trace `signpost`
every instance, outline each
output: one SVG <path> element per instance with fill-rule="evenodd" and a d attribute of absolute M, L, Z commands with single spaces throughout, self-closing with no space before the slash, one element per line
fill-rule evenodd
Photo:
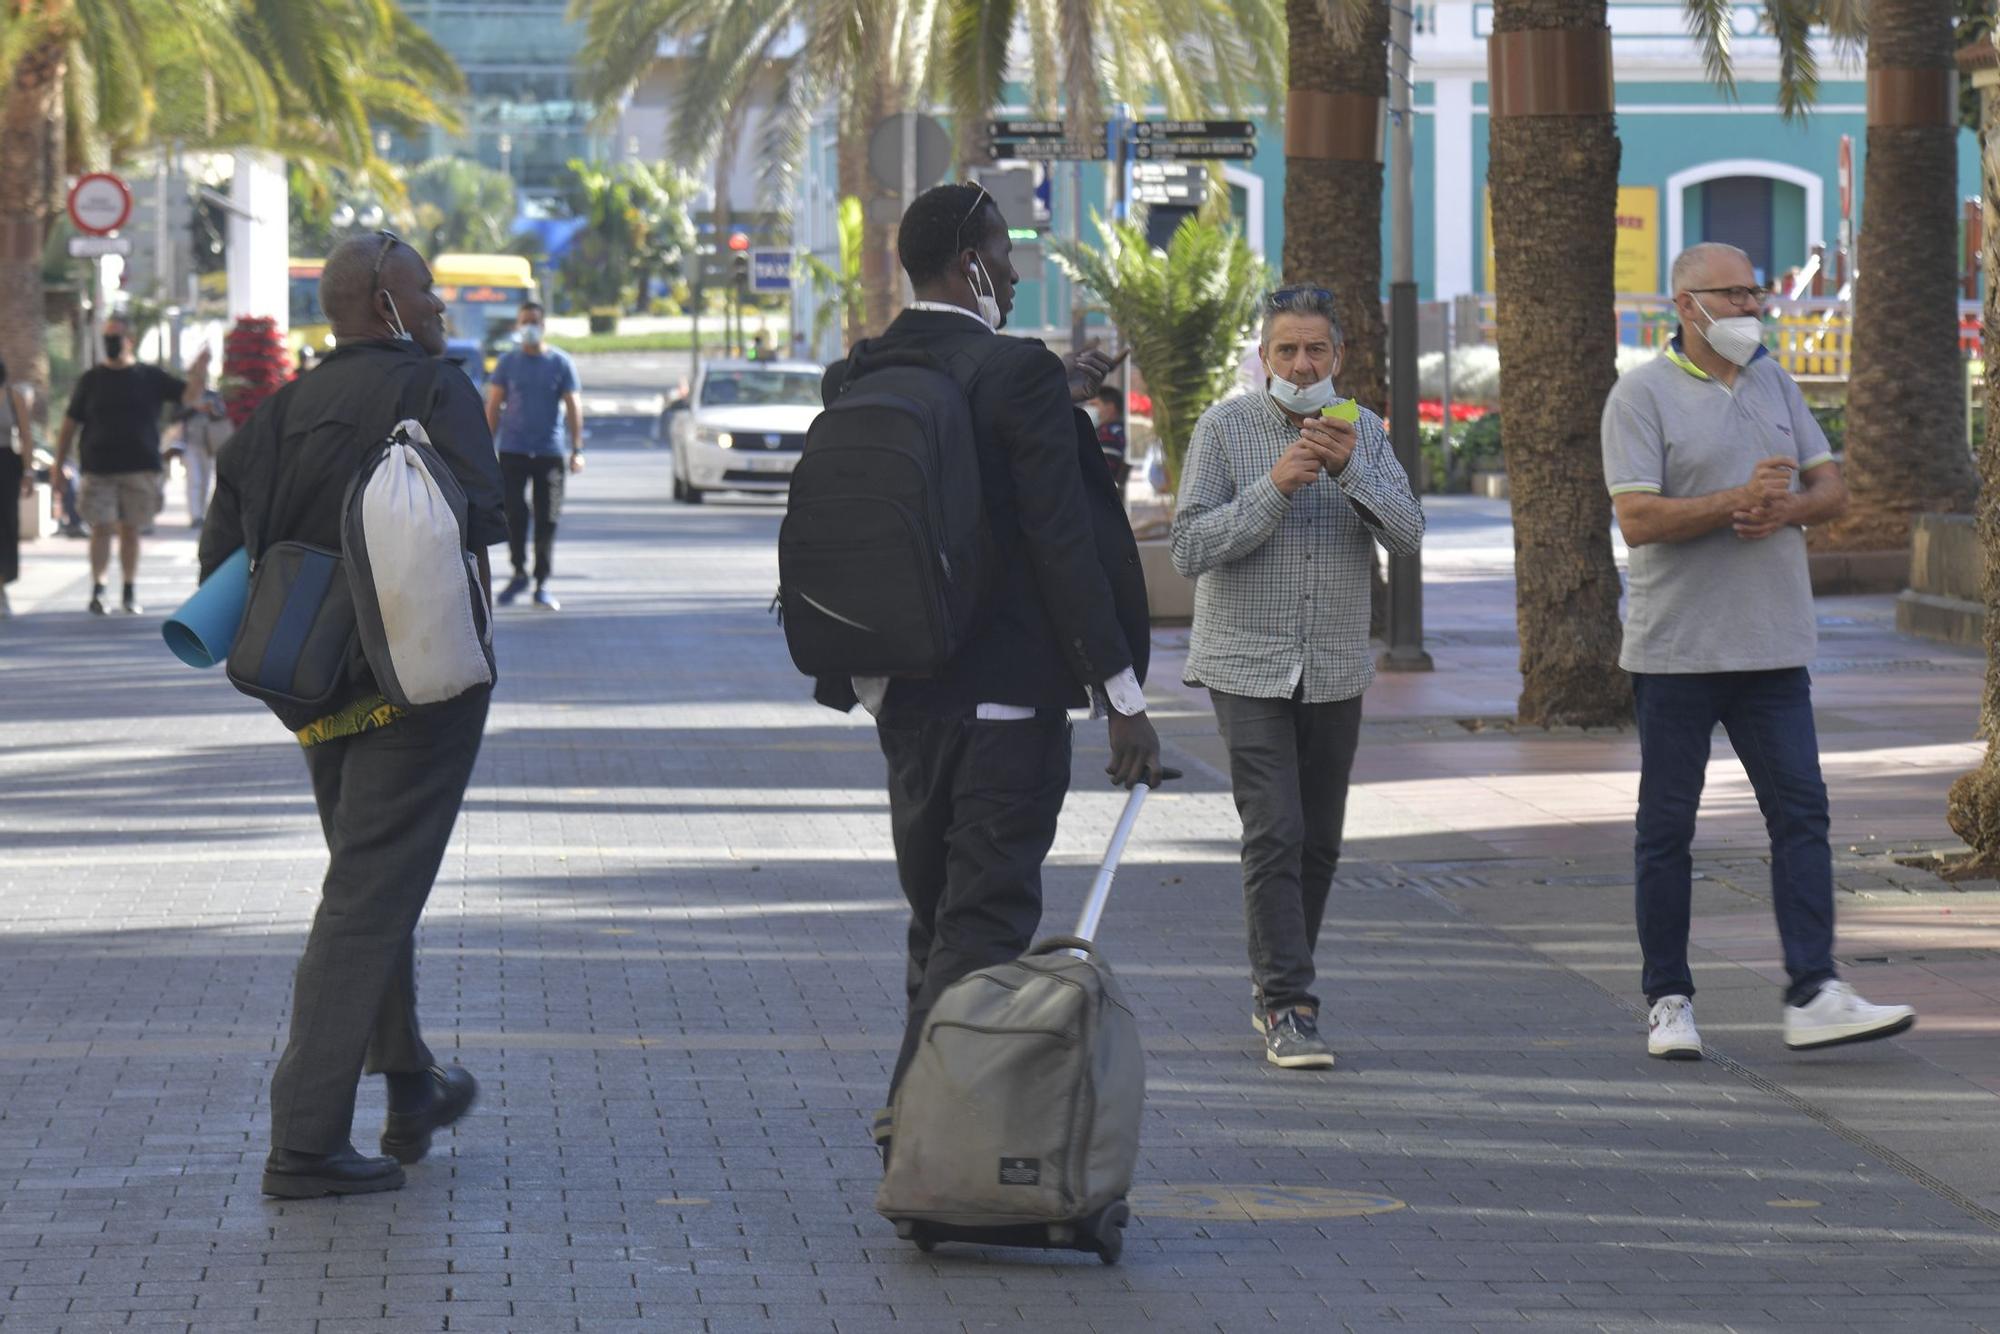
<path fill-rule="evenodd" d="M 123 179 L 109 173 L 90 173 L 79 178 L 67 194 L 67 212 L 77 228 L 88 235 L 102 237 L 114 233 L 129 219 L 133 205 L 132 194 Z"/>
<path fill-rule="evenodd" d="M 113 174 L 100 172 L 82 175 L 70 188 L 66 201 L 68 217 L 83 235 L 70 240 L 70 255 L 89 261 L 90 325 L 86 338 L 95 358 L 98 313 L 106 291 L 102 256 L 130 253 L 130 240 L 121 238 L 122 245 L 106 240 L 129 220 L 133 204 L 132 194 L 124 181 Z"/>
<path fill-rule="evenodd" d="M 786 293 L 792 290 L 793 255 L 789 249 L 767 248 L 753 248 L 750 252 L 751 290 L 758 293 Z"/>
<path fill-rule="evenodd" d="M 74 236 L 68 239 L 68 253 L 72 258 L 93 259 L 109 255 L 127 256 L 133 252 L 133 241 L 127 237 Z"/>
<path fill-rule="evenodd" d="M 1132 202 L 1152 206 L 1169 206 L 1197 208 L 1206 203 L 1208 187 L 1207 169 L 1178 162 L 1146 161 L 1135 163 L 1132 169 Z"/>

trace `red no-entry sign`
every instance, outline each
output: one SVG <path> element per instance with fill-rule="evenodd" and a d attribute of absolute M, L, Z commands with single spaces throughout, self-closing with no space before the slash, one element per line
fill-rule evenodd
<path fill-rule="evenodd" d="M 67 213 L 79 230 L 94 236 L 105 236 L 119 229 L 130 217 L 133 202 L 130 190 L 122 179 L 109 173 L 91 173 L 83 176 L 71 187 L 67 199 Z"/>

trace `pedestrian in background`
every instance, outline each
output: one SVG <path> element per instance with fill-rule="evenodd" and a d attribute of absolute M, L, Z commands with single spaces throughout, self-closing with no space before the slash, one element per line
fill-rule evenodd
<path fill-rule="evenodd" d="M 1128 442 L 1125 415 L 1125 397 L 1121 388 L 1105 384 L 1084 409 L 1094 425 L 1096 438 L 1105 463 L 1119 496 L 1123 498 L 1131 469 L 1128 454 Z"/>
<path fill-rule="evenodd" d="M 358 645 L 349 653 L 345 692 L 322 717 L 273 707 L 300 742 L 330 856 L 320 903 L 294 981 L 290 1035 L 271 1085 L 271 1146 L 261 1184 L 266 1194 L 295 1198 L 392 1190 L 404 1184 L 402 1165 L 423 1159 L 435 1131 L 456 1121 L 472 1105 L 478 1087 L 470 1071 L 438 1065 L 418 1023 L 414 948 L 416 927 L 450 840 L 480 746 L 490 700 L 490 686 L 407 713 L 386 701 Z M 255 531 L 268 544 L 292 539 L 340 551 L 346 489 L 362 462 L 403 417 L 417 419 L 465 494 L 467 539 L 490 597 L 486 546 L 506 538 L 498 466 L 479 398 L 461 371 L 442 362 L 445 311 L 422 256 L 387 232 L 342 242 L 323 266 L 319 296 L 338 344 L 311 375 L 293 380 L 264 402 L 221 453 L 217 491 L 199 547 L 203 577 L 211 576 Z M 379 1157 L 359 1154 L 350 1143 L 357 1082 L 364 1072 L 386 1076 L 388 1111 Z"/>
<path fill-rule="evenodd" d="M 0 619 L 13 615 L 5 587 L 19 578 L 20 501 L 35 497 L 32 422 L 25 395 L 8 379 L 4 362 L 0 362 L 0 446 L 0 515 Z"/>
<path fill-rule="evenodd" d="M 209 388 L 194 405 L 181 408 L 176 417 L 176 426 L 169 454 L 179 459 L 184 473 L 190 526 L 197 529 L 202 526 L 213 484 L 216 453 L 233 432 L 223 395 Z"/>
<path fill-rule="evenodd" d="M 1244 828 L 1241 853 L 1253 995 L 1253 1027 L 1265 1036 L 1267 1060 L 1284 1068 L 1331 1068 L 1336 1058 L 1319 1033 L 1314 953 L 1339 856 L 1351 767 L 1358 741 L 1363 692 L 1374 678 L 1369 646 L 1370 556 L 1377 541 L 1398 554 L 1419 550 L 1425 518 L 1376 414 L 1357 408 L 1346 421 L 1321 415 L 1333 403 L 1343 343 L 1331 294 L 1320 287 L 1287 287 L 1265 299 L 1261 341 L 1262 391 L 1233 396 L 1208 409 L 1195 427 L 1170 540 L 1175 569 L 1198 582 L 1185 681 L 1208 687 L 1230 759 L 1232 787 Z"/>
<path fill-rule="evenodd" d="M 534 603 L 546 610 L 559 610 L 559 603 L 546 587 L 552 571 L 552 552 L 565 488 L 564 429 L 568 439 L 567 472 L 583 470 L 583 419 L 574 364 L 566 353 L 545 343 L 543 305 L 530 301 L 517 311 L 516 347 L 501 356 L 486 389 L 486 417 L 498 447 L 513 575 L 497 597 L 501 605 L 509 605 L 529 587 L 527 542 L 532 514 Z"/>
<path fill-rule="evenodd" d="M 1760 286 L 1748 255 L 1733 246 L 1705 242 L 1677 256 L 1670 273 L 1680 328 L 1664 355 L 1619 377 L 1601 418 L 1604 468 L 1621 533 L 1631 550 L 1628 613 L 1619 662 L 1633 683 L 1642 762 L 1635 839 L 1635 904 L 1647 1003 L 1649 1056 L 1697 1060 L 1702 1054 L 1688 954 L 1692 891 L 1691 847 L 1715 726 L 1723 725 L 1752 785 L 1770 837 L 1772 898 L 1788 979 L 1782 1012 L 1784 1044 L 1799 1050 L 1886 1037 L 1915 1024 L 1911 1007 L 1867 1003 L 1836 973 L 1829 807 L 1819 761 L 1808 668 L 1817 651 L 1817 631 L 1804 528 L 1842 514 L 1848 495 L 1828 442 L 1795 383 L 1762 346 L 1762 311 L 1772 294 Z"/>
<path fill-rule="evenodd" d="M 80 433 L 80 477 L 76 497 L 77 514 L 90 530 L 89 552 L 93 586 L 88 611 L 105 614 L 105 580 L 115 535 L 123 580 L 121 606 L 128 615 L 142 612 L 135 589 L 143 529 L 149 526 L 161 507 L 163 480 L 160 425 L 161 409 L 177 403 L 189 407 L 199 402 L 207 388 L 208 348 L 196 355 L 185 380 L 136 360 L 136 342 L 124 320 L 108 320 L 102 335 L 105 361 L 85 372 L 77 382 L 57 437 L 51 483 L 61 484 L 70 446 Z"/>

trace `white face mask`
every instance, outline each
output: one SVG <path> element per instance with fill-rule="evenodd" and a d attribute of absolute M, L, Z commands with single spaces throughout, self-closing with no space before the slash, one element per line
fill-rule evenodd
<path fill-rule="evenodd" d="M 1710 321 L 1703 333 L 1706 340 L 1716 353 L 1739 367 L 1748 365 L 1762 345 L 1763 322 L 1756 316 L 1735 316 L 1717 319 L 1698 298 L 1693 297 L 1695 304 Z"/>
<path fill-rule="evenodd" d="M 384 290 L 383 295 L 388 302 L 393 322 L 390 326 L 391 337 L 398 341 L 415 341 L 401 320 L 400 315 L 392 296 Z"/>
<path fill-rule="evenodd" d="M 1273 373 L 1269 377 L 1268 393 L 1282 409 L 1300 416 L 1309 416 L 1332 404 L 1336 397 L 1331 374 L 1316 383 L 1300 387 Z"/>
<path fill-rule="evenodd" d="M 978 282 L 973 282 L 973 290 L 978 307 L 979 317 L 996 333 L 1002 325 L 1002 315 L 997 298 L 997 291 L 981 259 L 975 253 L 973 262 L 977 267 L 977 278 L 985 282 L 986 292 L 980 292 Z"/>

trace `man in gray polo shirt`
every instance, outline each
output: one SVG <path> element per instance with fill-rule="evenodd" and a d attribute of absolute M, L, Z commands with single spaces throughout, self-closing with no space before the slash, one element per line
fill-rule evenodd
<path fill-rule="evenodd" d="M 1691 847 L 1714 727 L 1722 723 L 1754 789 L 1771 838 L 1772 898 L 1789 980 L 1783 1013 L 1785 1045 L 1808 1049 L 1891 1036 L 1915 1024 L 1912 1008 L 1869 1004 L 1836 976 L 1828 803 L 1819 763 L 1807 668 L 1817 649 L 1804 527 L 1839 516 L 1848 496 L 1827 442 L 1795 384 L 1761 346 L 1761 311 L 1768 296 L 1742 250 L 1710 242 L 1679 255 L 1671 273 L 1681 331 L 1663 356 L 1622 376 L 1605 404 L 1602 427 L 1604 466 L 1620 529 L 1631 550 L 1628 612 L 1620 664 L 1633 678 L 1642 757 L 1635 849 L 1636 910 L 1649 1014 L 1649 1055 L 1669 1059 L 1700 1058 L 1687 953 L 1691 896 Z"/>

